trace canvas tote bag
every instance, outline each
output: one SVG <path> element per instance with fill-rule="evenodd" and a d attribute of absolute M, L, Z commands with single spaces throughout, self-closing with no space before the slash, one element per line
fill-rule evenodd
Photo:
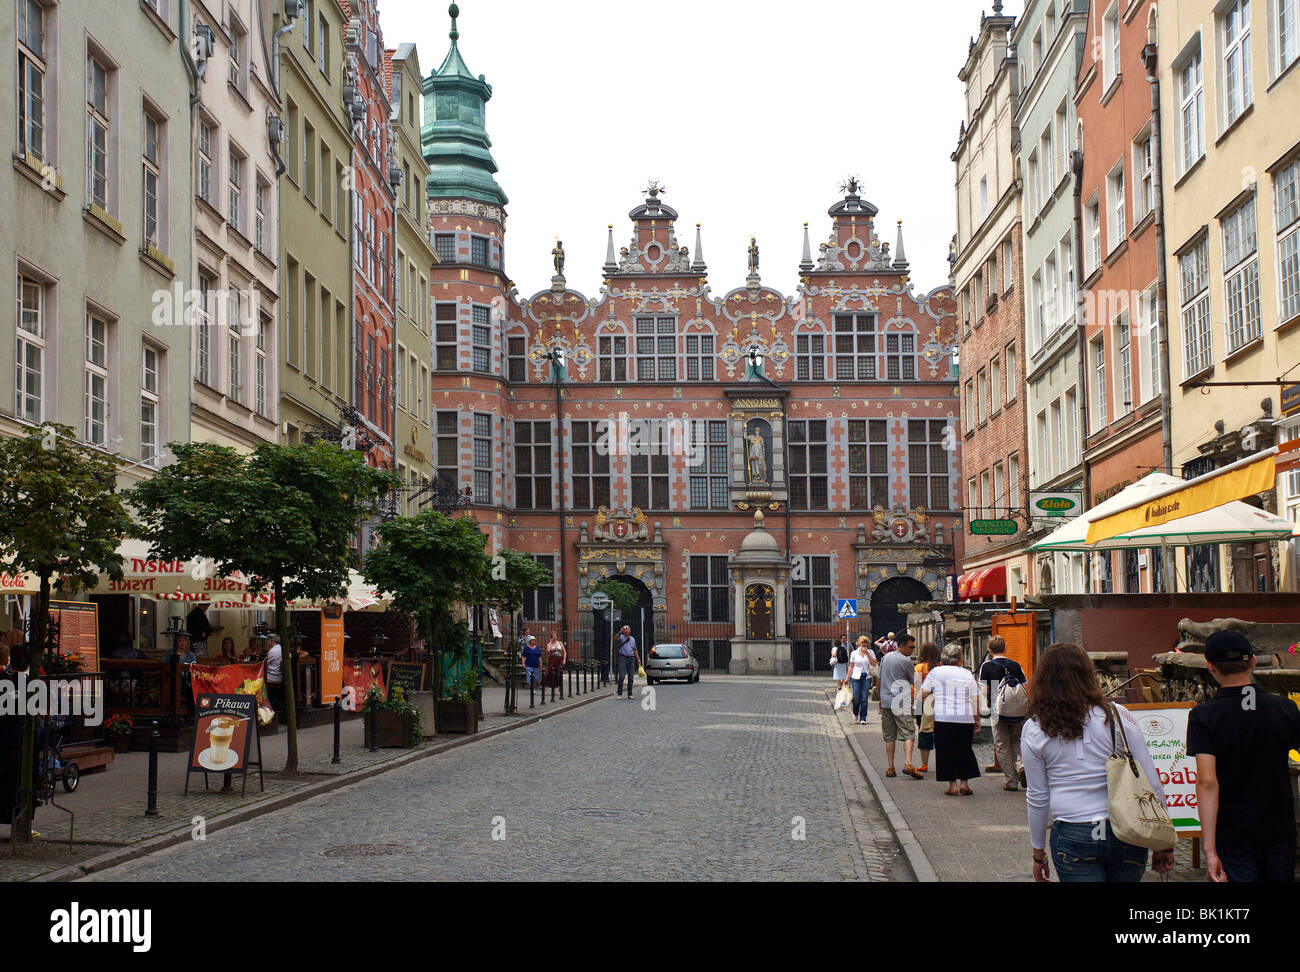
<path fill-rule="evenodd" d="M 1176 843 L 1176 832 L 1161 798 L 1146 779 L 1131 750 L 1117 710 L 1113 704 L 1109 706 L 1112 722 L 1112 752 L 1106 763 L 1109 819 L 1116 838 L 1128 844 L 1158 851 L 1170 850 Z"/>

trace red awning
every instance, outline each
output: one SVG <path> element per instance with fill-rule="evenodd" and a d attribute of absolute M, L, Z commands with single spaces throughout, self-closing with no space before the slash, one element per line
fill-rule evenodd
<path fill-rule="evenodd" d="M 963 574 L 958 577 L 957 584 L 957 596 L 959 600 L 966 599 L 969 595 L 969 589 L 971 581 L 975 576 L 975 572 Z"/>
<path fill-rule="evenodd" d="M 1006 598 L 1006 575 L 1005 566 L 998 565 L 985 568 L 977 573 L 972 580 L 969 590 L 969 598 Z"/>

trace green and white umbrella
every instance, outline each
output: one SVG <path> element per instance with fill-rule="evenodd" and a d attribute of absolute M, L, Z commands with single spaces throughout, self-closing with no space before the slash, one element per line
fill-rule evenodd
<path fill-rule="evenodd" d="M 1102 551 L 1122 549 L 1161 547 L 1181 547 L 1194 545 L 1290 539 L 1296 526 L 1289 521 L 1240 501 L 1232 501 L 1216 508 L 1123 534 L 1092 544 L 1086 542 L 1088 524 L 1094 520 L 1142 502 L 1149 496 L 1184 482 L 1164 473 L 1154 472 L 1066 524 L 1029 548 L 1044 551 Z"/>

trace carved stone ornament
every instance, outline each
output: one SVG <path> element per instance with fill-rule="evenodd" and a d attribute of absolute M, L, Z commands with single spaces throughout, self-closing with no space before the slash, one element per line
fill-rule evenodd
<path fill-rule="evenodd" d="M 591 537 L 593 542 L 612 542 L 645 541 L 649 539 L 647 515 L 638 508 L 633 508 L 630 512 L 624 511 L 611 512 L 607 507 L 601 506 L 597 511 Z"/>

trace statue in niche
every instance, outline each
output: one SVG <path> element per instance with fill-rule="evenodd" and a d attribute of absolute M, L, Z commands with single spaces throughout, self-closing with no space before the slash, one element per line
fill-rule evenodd
<path fill-rule="evenodd" d="M 745 435 L 747 483 L 770 485 L 771 429 L 767 422 L 761 419 L 752 419 L 747 425 Z"/>

